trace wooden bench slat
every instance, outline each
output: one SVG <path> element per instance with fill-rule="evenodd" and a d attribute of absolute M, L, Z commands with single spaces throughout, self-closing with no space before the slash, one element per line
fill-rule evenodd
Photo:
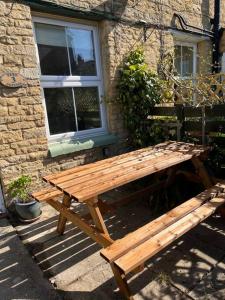
<path fill-rule="evenodd" d="M 202 205 L 203 203 L 219 193 L 225 189 L 225 183 L 220 182 L 213 187 L 201 193 L 195 197 L 185 202 L 173 209 L 156 219 L 145 225 L 121 239 L 116 241 L 110 246 L 106 248 L 101 251 L 101 255 L 109 262 L 113 262 L 120 257 L 140 244 L 144 242 L 151 237 L 186 215 Z"/>
<path fill-rule="evenodd" d="M 220 206 L 224 205 L 225 201 L 225 194 L 220 196 L 212 199 L 184 217 L 145 242 L 143 243 L 115 261 L 116 266 L 117 266 L 126 274 L 134 269 L 156 254 L 171 243 L 177 239 L 204 220 L 214 213 Z"/>

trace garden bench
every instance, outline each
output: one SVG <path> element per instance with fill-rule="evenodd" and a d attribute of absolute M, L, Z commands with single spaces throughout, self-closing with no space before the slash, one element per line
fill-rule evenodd
<path fill-rule="evenodd" d="M 210 177 L 202 161 L 207 157 L 208 148 L 201 146 L 179 142 L 168 141 L 160 144 L 81 166 L 75 167 L 58 173 L 45 176 L 43 180 L 50 184 L 52 188 L 33 193 L 33 197 L 40 202 L 45 201 L 59 212 L 59 216 L 57 230 L 59 234 L 64 234 L 66 222 L 70 221 L 73 225 L 78 227 L 92 239 L 103 247 L 101 254 L 110 264 L 119 287 L 124 296 L 128 299 L 133 299 L 125 278 L 126 274 L 139 267 L 148 259 L 209 216 L 218 208 L 224 204 L 225 200 L 223 193 L 224 183 Z M 181 174 L 189 180 L 201 183 L 206 190 L 201 194 L 189 200 L 157 219 L 142 227 L 120 240 L 114 241 L 110 236 L 103 218 L 103 214 L 119 206 L 143 195 L 150 194 L 165 189 L 175 181 L 177 174 Z M 149 175 L 153 175 L 153 182 L 142 190 L 134 192 L 129 198 L 122 199 L 112 206 L 98 198 L 101 194 Z M 89 211 L 85 216 L 70 208 L 72 200 L 86 206 Z M 180 165 L 186 162 L 192 162 L 191 171 L 184 170 Z"/>
<path fill-rule="evenodd" d="M 163 215 L 156 219 L 133 232 L 127 235 L 123 238 L 116 241 L 111 245 L 101 251 L 101 255 L 106 261 L 110 263 L 113 270 L 116 281 L 121 291 L 127 300 L 133 298 L 125 278 L 125 275 L 135 270 L 153 256 L 162 250 L 167 246 L 214 213 L 218 208 L 224 205 L 225 201 L 225 194 L 221 193 L 225 190 L 225 182 L 220 182 L 193 198 L 185 202 Z"/>

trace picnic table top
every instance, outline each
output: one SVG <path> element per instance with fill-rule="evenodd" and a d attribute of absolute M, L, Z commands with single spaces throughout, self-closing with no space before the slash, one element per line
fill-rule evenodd
<path fill-rule="evenodd" d="M 191 159 L 194 156 L 199 156 L 206 151 L 206 147 L 186 143 L 169 141 L 164 143 L 130 152 L 117 156 L 92 163 L 72 168 L 68 170 L 53 174 L 43 177 L 44 180 L 71 197 L 74 198 L 80 202 L 84 202 L 105 192 L 138 179 L 143 177 L 149 175 Z"/>

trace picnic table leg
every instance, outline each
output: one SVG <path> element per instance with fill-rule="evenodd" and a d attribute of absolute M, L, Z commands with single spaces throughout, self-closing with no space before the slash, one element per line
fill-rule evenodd
<path fill-rule="evenodd" d="M 98 204 L 98 198 L 96 197 L 94 198 L 93 198 L 88 201 L 87 200 L 87 205 L 91 215 L 94 223 L 97 229 L 108 236 L 109 236 L 109 234 L 105 224 L 101 213 Z"/>
<path fill-rule="evenodd" d="M 122 295 L 124 295 L 125 299 L 132 300 L 133 300 L 133 298 L 130 290 L 128 285 L 124 274 L 120 271 L 118 267 L 117 267 L 112 263 L 110 264 L 114 275 L 115 280 L 119 288 Z"/>
<path fill-rule="evenodd" d="M 201 179 L 203 184 L 205 187 L 206 188 L 210 188 L 214 183 L 203 163 L 198 157 L 194 157 L 191 159 L 194 166 L 198 174 Z"/>
<path fill-rule="evenodd" d="M 65 226 L 67 221 L 67 218 L 65 217 L 60 213 L 58 221 L 57 230 L 57 231 L 59 234 L 63 234 L 65 230 Z M 62 204 L 67 208 L 69 208 L 71 204 L 71 200 L 73 200 L 69 197 L 71 196 L 65 195 L 63 197 Z"/>
<path fill-rule="evenodd" d="M 101 213 L 98 204 L 98 199 L 99 198 L 95 197 L 86 202 L 88 207 L 94 223 L 97 229 L 104 233 L 109 237 L 109 234 L 105 224 Z M 125 297 L 125 299 L 133 300 L 133 298 L 130 291 L 124 274 L 122 274 L 118 268 L 112 264 L 111 263 L 111 267 L 116 281 L 119 288 L 121 292 Z M 113 244 L 113 239 L 112 242 Z"/>

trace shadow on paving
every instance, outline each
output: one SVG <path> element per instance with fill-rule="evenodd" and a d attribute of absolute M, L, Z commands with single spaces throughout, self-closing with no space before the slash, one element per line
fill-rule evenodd
<path fill-rule="evenodd" d="M 1 219 L 0 222 L 0 292 L 0 300 L 25 299 L 56 299 L 60 300 L 60 298 L 49 282 L 43 276 L 43 274 L 34 262 L 27 251 L 13 228 L 6 219 Z"/>
<path fill-rule="evenodd" d="M 57 217 L 54 212 L 44 205 L 42 218 L 34 224 L 17 226 L 17 230 L 22 240 L 26 243 L 40 268 L 56 287 L 63 299 L 99 299 L 122 299 L 117 289 L 109 264 L 101 258 L 99 253 L 100 247 L 72 224 L 68 224 L 64 235 L 60 236 L 56 233 Z M 210 296 L 211 290 L 207 289 L 207 295 L 203 286 L 208 275 L 213 271 L 213 279 L 217 278 L 217 269 L 220 280 L 215 285 L 220 298 L 211 298 L 221 300 L 221 292 L 225 296 L 225 278 L 221 279 L 221 265 L 217 268 L 217 264 L 224 259 L 225 251 L 225 221 L 219 217 L 213 216 L 162 251 L 147 262 L 144 271 L 129 278 L 129 284 L 136 299 L 190 299 L 189 295 L 196 300 L 206 296 Z M 114 213 L 105 215 L 105 223 L 113 239 L 117 239 L 147 223 L 154 218 L 146 201 L 135 201 L 119 209 Z M 82 205 L 74 205 L 75 210 L 85 211 Z"/>

